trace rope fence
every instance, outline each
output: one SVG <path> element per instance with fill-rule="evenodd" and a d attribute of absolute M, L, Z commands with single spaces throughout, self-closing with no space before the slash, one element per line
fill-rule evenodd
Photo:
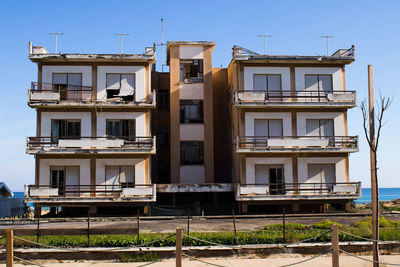
<path fill-rule="evenodd" d="M 376 261 L 368 259 L 362 257 L 346 251 L 341 249 L 339 249 L 339 251 L 350 256 L 369 262 L 376 263 L 384 265 L 395 266 L 400 266 L 400 264 L 396 263 L 389 263 L 380 261 Z"/>
<path fill-rule="evenodd" d="M 373 242 L 377 242 L 382 244 L 383 243 L 392 243 L 395 241 L 390 241 L 376 240 L 368 238 L 367 238 L 360 236 L 350 233 L 340 230 L 337 230 L 341 233 L 345 235 L 347 235 L 357 238 L 367 241 Z"/>
<path fill-rule="evenodd" d="M 229 267 L 227 266 L 221 265 L 208 262 L 197 258 L 186 254 L 184 253 L 182 253 L 182 255 L 191 259 L 197 261 L 201 262 L 207 265 L 210 265 L 218 267 Z"/>
<path fill-rule="evenodd" d="M 35 262 L 23 259 L 16 256 L 13 256 L 13 258 L 17 260 L 28 264 L 37 266 L 41 267 L 45 267 L 45 266 L 35 263 Z"/>
<path fill-rule="evenodd" d="M 287 267 L 296 265 L 310 261 L 327 254 L 331 252 L 332 250 L 332 248 L 330 248 L 330 249 L 324 252 L 312 257 L 308 259 L 307 259 L 297 262 L 285 265 L 280 266 L 282 267 Z"/>

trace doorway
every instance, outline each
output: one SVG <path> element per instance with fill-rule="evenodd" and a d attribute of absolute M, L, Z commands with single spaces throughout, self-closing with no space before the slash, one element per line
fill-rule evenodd
<path fill-rule="evenodd" d="M 281 166 L 270 166 L 269 171 L 269 176 L 270 194 L 272 195 L 276 195 L 285 194 L 285 187 L 283 173 L 283 167 Z"/>

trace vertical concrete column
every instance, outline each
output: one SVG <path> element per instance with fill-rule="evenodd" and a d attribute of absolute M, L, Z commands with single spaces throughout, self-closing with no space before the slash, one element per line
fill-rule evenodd
<path fill-rule="evenodd" d="M 179 46 L 171 46 L 170 49 L 170 156 L 171 178 L 171 183 L 180 183 L 180 98 L 179 94 L 180 78 L 180 69 L 179 50 Z"/>

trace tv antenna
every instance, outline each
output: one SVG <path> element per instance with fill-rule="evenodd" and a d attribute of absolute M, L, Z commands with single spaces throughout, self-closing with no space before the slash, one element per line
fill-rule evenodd
<path fill-rule="evenodd" d="M 161 70 L 163 73 L 164 61 L 164 49 L 165 43 L 163 41 L 164 32 L 163 27 L 164 20 L 163 13 L 163 1 L 161 0 L 161 43 L 157 45 L 160 46 L 161 46 Z"/>
<path fill-rule="evenodd" d="M 263 37 L 264 39 L 264 55 L 266 55 L 266 38 L 273 37 L 270 35 L 263 34 L 261 35 L 256 35 L 259 37 Z"/>
<path fill-rule="evenodd" d="M 122 56 L 123 52 L 123 42 L 124 36 L 128 36 L 130 34 L 124 33 L 118 33 L 114 35 L 119 35 L 121 38 L 121 51 L 120 53 Z"/>
<path fill-rule="evenodd" d="M 49 35 L 55 35 L 55 54 L 57 54 L 57 47 L 58 35 L 63 35 L 63 33 L 49 33 Z"/>
<path fill-rule="evenodd" d="M 325 36 L 320 36 L 321 38 L 325 38 L 326 40 L 326 56 L 330 55 L 329 54 L 328 44 L 328 40 L 329 38 L 333 38 L 335 36 L 323 35 Z"/>

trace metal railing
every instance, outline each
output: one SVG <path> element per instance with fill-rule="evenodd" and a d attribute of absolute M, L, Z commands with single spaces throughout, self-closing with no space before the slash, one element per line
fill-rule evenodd
<path fill-rule="evenodd" d="M 137 149 L 155 149 L 155 142 L 154 137 L 141 137 L 137 136 L 133 137 L 122 137 L 105 136 L 101 137 L 27 137 L 27 149 L 49 148 L 55 148 L 60 147 L 60 141 L 83 141 L 82 146 L 85 146 L 84 141 L 88 141 L 91 147 L 95 147 L 96 143 L 90 143 L 90 141 L 114 141 L 123 140 L 122 148 Z M 107 148 L 107 143 L 100 143 L 100 147 L 103 147 Z M 116 148 L 113 144 L 108 148 Z M 76 144 L 79 145 L 79 143 Z"/>
<path fill-rule="evenodd" d="M 258 184 L 237 184 L 237 189 L 236 189 L 239 193 L 239 195 L 247 195 L 242 193 L 240 189 L 242 188 L 246 188 L 250 189 L 245 192 L 249 195 L 253 194 L 266 195 L 330 195 L 338 195 L 343 194 L 355 196 L 359 196 L 361 191 L 361 182 L 347 182 L 325 183 L 280 183 Z M 255 190 L 251 192 L 251 188 L 257 188 L 262 190 Z M 263 190 L 264 194 L 261 193 Z"/>
<path fill-rule="evenodd" d="M 265 90 L 240 90 L 235 93 L 235 102 L 246 103 L 265 103 L 269 102 L 274 103 L 338 103 L 356 104 L 356 91 L 351 91 L 335 90 L 327 92 L 318 90 L 304 90 L 300 91 L 282 90 L 273 91 Z M 246 95 L 245 93 L 251 93 Z"/>
<path fill-rule="evenodd" d="M 293 136 L 278 137 L 256 136 L 240 136 L 236 138 L 236 149 L 265 149 L 272 150 L 276 149 L 280 150 L 285 149 L 291 150 L 296 148 L 317 149 L 358 149 L 358 136 Z"/>
<path fill-rule="evenodd" d="M 30 101 L 32 100 L 32 93 L 59 93 L 59 100 L 87 101 L 91 101 L 92 97 L 93 88 L 89 86 L 71 85 L 64 85 L 48 83 L 44 83 L 32 82 L 31 87 L 29 91 Z"/>
<path fill-rule="evenodd" d="M 54 194 L 48 194 L 47 197 L 78 197 L 82 198 L 95 197 L 105 198 L 112 197 L 120 197 L 123 190 L 127 188 L 138 189 L 151 189 L 151 194 L 142 194 L 145 195 L 150 195 L 154 196 L 156 188 L 154 184 L 135 184 L 133 183 L 108 184 L 94 185 L 27 185 L 25 191 L 25 197 L 42 197 L 46 196 L 47 190 L 54 190 L 58 193 Z M 32 193 L 33 190 L 39 190 L 38 192 Z M 45 191 L 41 193 L 40 190 Z"/>

